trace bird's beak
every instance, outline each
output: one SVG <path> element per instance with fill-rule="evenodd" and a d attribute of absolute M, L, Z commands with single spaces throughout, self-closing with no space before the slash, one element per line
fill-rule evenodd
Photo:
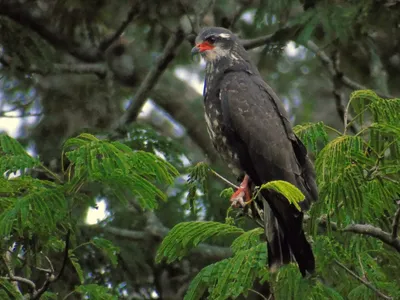
<path fill-rule="evenodd" d="M 195 55 L 199 54 L 201 52 L 199 46 L 201 45 L 197 44 L 196 46 L 191 49 L 191 55 L 192 59 L 193 59 Z"/>
<path fill-rule="evenodd" d="M 213 45 L 206 41 L 196 44 L 196 46 L 192 48 L 191 52 L 192 58 L 196 55 L 205 51 L 214 49 L 214 45 Z"/>

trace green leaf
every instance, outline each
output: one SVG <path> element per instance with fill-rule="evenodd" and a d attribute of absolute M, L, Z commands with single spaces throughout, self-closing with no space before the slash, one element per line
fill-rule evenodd
<path fill-rule="evenodd" d="M 223 260 L 205 267 L 199 272 L 191 282 L 185 295 L 184 300 L 197 300 L 204 299 L 203 296 L 207 289 L 213 287 L 218 279 L 220 274 L 222 273 L 224 269 L 229 267 L 229 259 Z"/>
<path fill-rule="evenodd" d="M 164 239 L 160 247 L 157 252 L 156 261 L 158 264 L 164 257 L 167 258 L 167 263 L 170 263 L 185 256 L 191 249 L 207 239 L 212 237 L 230 234 L 239 234 L 245 232 L 240 228 L 227 224 L 216 222 L 207 222 L 198 221 L 194 222 L 182 222 L 173 227 L 166 237 Z"/>
<path fill-rule="evenodd" d="M 273 181 L 263 184 L 259 189 L 255 197 L 256 198 L 259 192 L 264 189 L 268 189 L 273 190 L 281 194 L 292 204 L 300 211 L 301 211 L 301 207 L 300 209 L 299 203 L 305 199 L 305 197 L 302 193 L 297 187 L 290 183 L 285 181 L 277 180 L 278 181 Z"/>
<path fill-rule="evenodd" d="M 219 275 L 215 285 L 210 292 L 210 299 L 222 300 L 226 299 L 235 298 L 242 294 L 246 296 L 249 289 L 253 286 L 254 280 L 262 274 L 264 275 L 266 270 L 267 254 L 266 243 L 259 243 L 259 244 L 251 248 L 238 252 L 230 259 L 228 264 Z"/>
<path fill-rule="evenodd" d="M 119 248 L 113 245 L 112 242 L 106 239 L 102 238 L 94 237 L 92 240 L 93 245 L 102 250 L 105 254 L 110 260 L 114 267 L 115 266 L 116 266 L 118 262 L 117 257 L 118 252 L 119 254 Z"/>
<path fill-rule="evenodd" d="M 78 276 L 81 283 L 82 285 L 84 282 L 84 276 L 83 271 L 79 263 L 78 259 L 72 251 L 73 250 L 69 250 L 69 258 Z"/>
<path fill-rule="evenodd" d="M 83 285 L 79 286 L 74 290 L 77 292 L 81 294 L 89 299 L 104 300 L 118 300 L 117 296 L 112 295 L 110 289 L 106 288 L 106 287 L 95 284 L 89 284 L 87 285 Z"/>
<path fill-rule="evenodd" d="M 232 243 L 231 247 L 234 253 L 251 248 L 259 244 L 260 240 L 259 236 L 264 233 L 264 229 L 262 228 L 256 228 L 242 234 L 237 238 Z"/>
<path fill-rule="evenodd" d="M 121 201 L 135 197 L 143 208 L 152 209 L 157 206 L 157 199 L 166 200 L 166 195 L 154 183 L 171 185 L 176 177 L 179 173 L 172 165 L 154 154 L 142 151 L 133 151 L 127 146 L 119 142 L 110 142 L 105 140 L 101 140 L 89 134 L 82 134 L 76 138 L 68 139 L 64 145 L 65 156 L 71 161 L 74 170 L 72 181 L 80 184 L 85 181 L 101 183 L 103 187 L 108 187 L 115 195 Z"/>
<path fill-rule="evenodd" d="M 30 156 L 18 141 L 12 138 L 5 134 L 0 134 L 0 173 L 3 174 L 5 173 L 7 177 L 12 173 L 20 171 L 22 175 L 25 173 L 25 169 L 34 167 L 40 164 L 40 163 L 37 159 Z"/>
<path fill-rule="evenodd" d="M 22 295 L 14 284 L 13 284 L 8 280 L 4 278 L 0 278 L 0 287 L 5 291 L 7 296 L 11 295 L 14 298 L 12 299 L 20 300 L 24 299 L 23 295 Z M 8 298 L 3 298 L 5 299 L 9 298 L 7 297 Z M 0 291 L 2 291 L 1 288 Z"/>
<path fill-rule="evenodd" d="M 328 136 L 323 122 L 319 122 L 317 123 L 308 123 L 296 125 L 293 129 L 294 132 L 309 150 L 309 151 L 313 152 L 317 154 L 321 143 L 321 146 L 325 146 L 328 142 Z"/>
<path fill-rule="evenodd" d="M 45 300 L 56 300 L 58 299 L 58 295 L 57 294 L 52 292 L 47 291 L 43 294 L 42 295 L 40 299 Z"/>

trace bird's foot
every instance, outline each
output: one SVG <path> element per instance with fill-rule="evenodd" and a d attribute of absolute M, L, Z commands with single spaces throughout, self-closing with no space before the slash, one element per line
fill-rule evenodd
<path fill-rule="evenodd" d="M 236 191 L 230 198 L 231 206 L 235 208 L 244 207 L 250 203 L 251 203 L 252 199 L 251 198 L 251 192 L 249 186 L 249 178 L 246 174 L 240 186 Z"/>

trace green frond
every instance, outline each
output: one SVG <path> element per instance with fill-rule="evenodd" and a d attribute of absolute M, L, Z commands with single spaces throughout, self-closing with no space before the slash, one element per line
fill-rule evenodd
<path fill-rule="evenodd" d="M 277 299 L 327 299 L 342 300 L 346 299 L 338 291 L 323 283 L 319 280 L 315 278 L 311 278 L 305 281 L 301 276 L 298 271 L 298 267 L 294 264 L 290 264 L 280 268 L 275 278 L 275 282 L 273 282 L 273 286 L 274 294 Z"/>
<path fill-rule="evenodd" d="M 210 170 L 211 170 L 209 166 L 204 162 L 199 162 L 193 167 L 189 169 L 189 175 L 187 184 L 188 192 L 188 201 L 193 207 L 193 203 L 196 199 L 196 197 L 198 186 L 198 184 L 200 184 L 204 192 L 207 193 L 207 189 L 206 180 L 208 177 Z"/>
<path fill-rule="evenodd" d="M 281 194 L 292 204 L 300 211 L 301 209 L 299 205 L 299 203 L 305 199 L 305 197 L 299 189 L 289 182 L 278 180 L 274 181 L 271 181 L 262 185 L 257 192 L 255 198 L 257 197 L 259 192 L 264 189 L 268 189 L 273 190 Z"/>
<path fill-rule="evenodd" d="M 84 282 L 84 274 L 81 266 L 79 262 L 77 257 L 76 256 L 71 249 L 70 251 L 69 249 L 68 257 L 69 255 L 69 259 L 77 274 L 79 278 L 81 284 L 85 283 Z"/>
<path fill-rule="evenodd" d="M 138 197 L 138 200 L 143 207 L 151 210 L 157 206 L 157 199 L 165 199 L 166 196 L 154 183 L 164 184 L 169 185 L 173 183 L 174 179 L 179 173 L 172 165 L 154 154 L 142 151 L 134 151 L 122 143 L 105 141 L 86 133 L 80 135 L 76 138 L 72 138 L 66 141 L 64 146 L 65 156 L 73 163 L 74 176 L 73 181 L 80 183 L 82 178 L 90 181 L 103 183 L 104 186 L 108 186 L 115 195 L 121 200 L 134 196 Z"/>
<path fill-rule="evenodd" d="M 102 238 L 94 237 L 91 241 L 94 246 L 95 246 L 103 252 L 110 260 L 113 266 L 116 266 L 118 262 L 117 255 L 119 252 L 119 248 L 113 245 L 112 242 L 106 239 Z"/>
<path fill-rule="evenodd" d="M 203 299 L 204 293 L 208 290 L 210 299 L 220 300 L 237 298 L 241 294 L 247 295 L 248 291 L 253 285 L 255 280 L 262 277 L 266 272 L 266 260 L 267 252 L 265 243 L 258 243 L 258 244 L 245 250 L 236 252 L 232 258 L 226 259 L 206 267 L 200 271 L 192 281 L 183 300 L 194 300 Z"/>
<path fill-rule="evenodd" d="M 225 269 L 230 267 L 229 266 L 230 259 L 225 259 L 218 262 L 207 266 L 202 269 L 195 277 L 191 282 L 185 295 L 184 300 L 198 300 L 203 299 L 203 295 L 208 289 L 213 287 L 220 276 Z"/>
<path fill-rule="evenodd" d="M 264 233 L 264 229 L 260 228 L 256 228 L 251 230 L 250 230 L 242 234 L 237 238 L 233 241 L 231 247 L 234 253 L 236 253 L 240 251 L 246 250 L 255 246 L 259 244 L 260 240 L 259 236 Z"/>
<path fill-rule="evenodd" d="M 81 285 L 76 288 L 75 291 L 81 294 L 84 298 L 85 299 L 90 299 L 109 300 L 116 300 L 119 298 L 116 296 L 112 295 L 110 290 L 106 287 L 100 285 L 94 284 L 88 284 L 86 285 Z"/>
<path fill-rule="evenodd" d="M 228 265 L 219 276 L 215 285 L 210 292 L 210 299 L 222 300 L 234 298 L 234 299 L 241 295 L 247 296 L 248 291 L 253 285 L 255 280 L 262 274 L 264 274 L 266 269 L 267 255 L 266 243 L 259 243 L 258 245 L 236 253 L 229 261 Z"/>
<path fill-rule="evenodd" d="M 13 299 L 20 300 L 25 299 L 16 287 L 12 282 L 4 278 L 0 278 L 0 296 L 4 296 L 5 297 L 0 299 Z M 1 294 L 1 292 L 4 292 L 4 295 Z M 12 298 L 9 297 L 12 296 Z"/>
<path fill-rule="evenodd" d="M 323 122 L 318 122 L 316 123 L 307 123 L 296 125 L 293 129 L 294 132 L 304 144 L 308 150 L 314 153 L 318 153 L 320 146 L 325 146 L 328 142 L 328 137 L 325 126 Z"/>
<path fill-rule="evenodd" d="M 42 231 L 46 232 L 50 230 L 56 231 L 57 223 L 65 218 L 67 211 L 67 201 L 62 187 L 45 186 L 42 181 L 27 178 L 19 180 L 10 180 L 11 186 L 18 189 L 13 195 L 7 198 L 8 207 L 0 214 L 0 235 L 9 236 L 14 229 L 21 234 L 26 229 L 34 229 L 37 233 Z"/>
<path fill-rule="evenodd" d="M 320 196 L 321 200 L 326 204 L 329 211 L 334 210 L 339 214 L 338 206 L 339 202 L 343 200 L 344 207 L 350 211 L 362 205 L 363 201 L 363 196 L 360 189 L 363 178 L 363 171 L 357 163 L 359 157 L 364 157 L 364 141 L 359 137 L 346 135 L 335 138 L 322 149 L 317 158 L 315 163 Z"/>
<path fill-rule="evenodd" d="M 186 255 L 189 251 L 200 243 L 211 237 L 220 236 L 230 234 L 240 234 L 244 232 L 243 229 L 227 224 L 216 222 L 208 222 L 197 221 L 193 222 L 182 222 L 173 227 L 166 237 L 164 239 L 157 252 L 156 261 L 158 264 L 164 257 L 167 258 L 167 264 L 181 258 Z"/>
<path fill-rule="evenodd" d="M 18 141 L 12 138 L 5 134 L 0 134 L 0 173 L 8 176 L 12 173 L 19 171 L 23 174 L 25 173 L 25 169 L 34 167 L 40 164 L 38 160 L 34 158 L 29 155 Z"/>
<path fill-rule="evenodd" d="M 46 291 L 41 297 L 42 300 L 57 300 L 58 298 L 58 294 L 52 292 Z"/>

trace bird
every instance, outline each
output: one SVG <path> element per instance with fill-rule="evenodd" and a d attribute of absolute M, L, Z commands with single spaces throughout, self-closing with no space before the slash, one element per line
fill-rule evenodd
<path fill-rule="evenodd" d="M 208 133 L 214 147 L 234 174 L 244 179 L 230 200 L 234 206 L 244 206 L 251 202 L 251 188 L 275 180 L 283 180 L 296 186 L 305 196 L 305 200 L 300 202 L 300 211 L 280 193 L 265 189 L 261 189 L 261 205 L 263 212 L 264 229 L 267 245 L 269 270 L 274 273 L 282 266 L 295 261 L 303 277 L 315 272 L 315 260 L 312 248 L 305 235 L 302 224 L 305 211 L 319 198 L 314 167 L 308 155 L 306 147 L 294 133 L 287 113 L 281 101 L 274 91 L 262 78 L 257 68 L 250 59 L 249 54 L 244 48 L 238 37 L 229 30 L 221 27 L 206 27 L 201 30 L 195 40 L 195 45 L 191 51 L 192 56 L 200 54 L 206 62 L 203 94 L 205 117 Z"/>

